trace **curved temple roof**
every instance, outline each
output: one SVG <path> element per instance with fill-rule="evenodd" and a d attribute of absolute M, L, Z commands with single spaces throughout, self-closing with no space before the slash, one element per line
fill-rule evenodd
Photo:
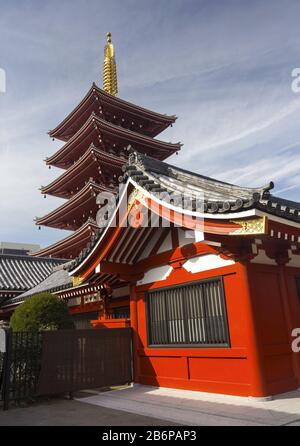
<path fill-rule="evenodd" d="M 184 193 L 190 197 L 192 203 L 198 199 L 203 203 L 202 213 L 209 219 L 215 219 L 217 215 L 224 220 L 232 218 L 232 216 L 240 213 L 242 218 L 248 209 L 257 209 L 293 222 L 300 223 L 300 203 L 291 202 L 271 195 L 270 191 L 275 185 L 271 182 L 266 186 L 255 188 L 242 187 L 190 172 L 135 152 L 130 155 L 128 163 L 124 167 L 124 176 L 119 180 L 125 182 L 132 180 L 147 192 L 154 195 L 161 192 L 168 192 L 176 195 Z M 70 263 L 69 269 L 72 275 L 92 252 L 101 240 L 106 228 L 102 228 L 95 233 L 86 247 L 74 261 Z"/>
<path fill-rule="evenodd" d="M 274 187 L 274 183 L 272 182 L 265 186 L 257 188 L 250 188 L 237 186 L 184 170 L 135 152 L 130 155 L 128 165 L 124 167 L 125 173 L 124 179 L 130 177 L 147 190 L 152 191 L 159 189 L 167 191 L 171 193 L 183 193 L 197 199 L 198 196 L 204 198 L 203 208 L 202 212 L 210 214 L 224 214 L 254 208 L 259 209 L 271 214 L 296 222 L 300 222 L 300 203 L 290 201 L 274 196 L 270 192 Z"/>
<path fill-rule="evenodd" d="M 128 165 L 124 167 L 125 172 L 124 179 L 129 177 L 150 192 L 152 191 L 167 192 L 173 195 L 183 195 L 203 202 L 203 208 L 201 212 L 212 214 L 219 213 L 226 213 L 235 212 L 242 209 L 248 209 L 261 199 L 269 196 L 269 190 L 275 186 L 271 183 L 266 186 L 258 188 L 252 188 L 242 187 L 217 180 L 176 167 L 156 160 L 135 152 L 130 154 Z"/>

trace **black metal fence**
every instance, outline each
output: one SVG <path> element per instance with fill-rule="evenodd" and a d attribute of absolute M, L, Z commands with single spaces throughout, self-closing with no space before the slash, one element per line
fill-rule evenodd
<path fill-rule="evenodd" d="M 132 382 L 131 345 L 131 328 L 125 328 L 121 329 L 71 330 L 47 331 L 39 333 L 17 332 L 7 332 L 7 350 L 0 363 L 2 370 L 2 384 L 1 393 L 4 409 L 8 408 L 10 401 L 16 401 L 27 400 L 38 396 L 71 393 L 78 390 L 114 386 Z"/>
<path fill-rule="evenodd" d="M 2 353 L 1 392 L 4 408 L 7 409 L 10 401 L 18 401 L 32 398 L 36 393 L 39 375 L 41 368 L 42 333 L 20 332 L 13 333 L 7 329 L 6 334 L 6 352 Z"/>

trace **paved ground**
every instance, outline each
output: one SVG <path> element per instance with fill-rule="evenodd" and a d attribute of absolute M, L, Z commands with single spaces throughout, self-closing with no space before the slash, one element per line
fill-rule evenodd
<path fill-rule="evenodd" d="M 0 426 L 170 426 L 175 424 L 166 421 L 144 416 L 83 403 L 79 401 L 71 400 L 59 400 L 55 399 L 47 402 L 38 403 L 22 408 L 13 408 L 4 412 L 0 410 Z"/>
<path fill-rule="evenodd" d="M 135 413 L 146 416 L 155 417 L 170 422 L 196 426 L 207 425 L 214 426 L 219 425 L 238 426 L 281 425 L 300 426 L 300 390 L 281 395 L 269 401 L 259 401 L 249 398 L 234 397 L 230 396 L 209 394 L 198 392 L 182 391 L 173 389 L 158 388 L 136 385 L 134 387 L 102 393 L 81 398 L 80 401 L 100 407 L 103 407 Z"/>
<path fill-rule="evenodd" d="M 185 425 L 198 426 L 204 425 L 213 426 L 242 426 L 277 425 L 300 426 L 300 390 L 279 396 L 269 401 L 257 401 L 252 399 L 177 390 L 135 385 L 133 388 L 120 389 L 106 392 L 88 391 L 81 392 L 75 395 L 75 400 L 54 399 L 33 404 L 23 408 L 12 408 L 8 411 L 4 412 L 0 410 L 0 426 L 37 426 L 41 425 L 56 426 L 159 426 Z"/>

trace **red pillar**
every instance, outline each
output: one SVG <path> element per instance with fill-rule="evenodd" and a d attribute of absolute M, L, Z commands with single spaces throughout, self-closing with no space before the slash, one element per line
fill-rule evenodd
<path fill-rule="evenodd" d="M 292 331 L 295 327 L 294 323 L 293 318 L 292 310 L 290 306 L 290 301 L 287 282 L 286 281 L 286 268 L 284 264 L 279 264 L 280 282 L 281 293 L 286 323 L 287 330 L 288 334 L 288 338 L 291 346 L 293 340 L 292 335 Z M 296 381 L 300 380 L 300 371 L 298 359 L 298 353 L 292 352 L 292 362 L 294 377 Z"/>
<path fill-rule="evenodd" d="M 132 337 L 133 359 L 133 380 L 136 384 L 138 382 L 139 372 L 138 373 L 139 367 L 139 363 L 138 348 L 139 344 L 138 335 L 138 324 L 137 305 L 136 284 L 130 284 L 130 316 L 132 332 Z"/>
<path fill-rule="evenodd" d="M 263 358 L 262 347 L 259 338 L 258 328 L 256 323 L 255 310 L 253 302 L 253 297 L 251 294 L 251 290 L 249 282 L 248 269 L 247 263 L 239 263 L 238 266 L 239 275 L 241 280 L 241 297 L 244 300 L 246 317 L 246 324 L 248 343 L 247 347 L 248 355 L 248 360 L 250 371 L 250 396 L 259 397 L 268 396 L 267 387 L 263 367 Z"/>

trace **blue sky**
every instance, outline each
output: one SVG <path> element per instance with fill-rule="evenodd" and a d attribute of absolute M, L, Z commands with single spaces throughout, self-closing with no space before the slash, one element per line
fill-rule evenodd
<path fill-rule="evenodd" d="M 294 93 L 291 88 L 293 68 L 300 67 L 300 43 L 299 30 L 300 2 L 296 0 L 151 0 L 54 0 L 43 2 L 36 0 L 0 0 L 0 68 L 5 69 L 7 80 L 6 94 L 0 93 L 0 241 L 37 242 L 44 246 L 67 235 L 65 231 L 43 228 L 39 232 L 32 218 L 43 215 L 60 204 L 61 200 L 49 197 L 43 199 L 37 188 L 47 184 L 60 173 L 58 169 L 47 169 L 42 160 L 59 148 L 61 143 L 51 141 L 47 134 L 48 130 L 55 127 L 80 101 L 94 81 L 101 86 L 103 53 L 106 31 L 112 32 L 117 58 L 120 97 L 163 113 L 176 114 L 178 118 L 176 125 L 161 135 L 162 139 L 173 142 L 182 141 L 184 146 L 179 156 L 171 158 L 170 162 L 206 175 L 247 186 L 262 185 L 273 179 L 276 186 L 275 193 L 299 201 L 300 157 L 300 93 Z"/>

